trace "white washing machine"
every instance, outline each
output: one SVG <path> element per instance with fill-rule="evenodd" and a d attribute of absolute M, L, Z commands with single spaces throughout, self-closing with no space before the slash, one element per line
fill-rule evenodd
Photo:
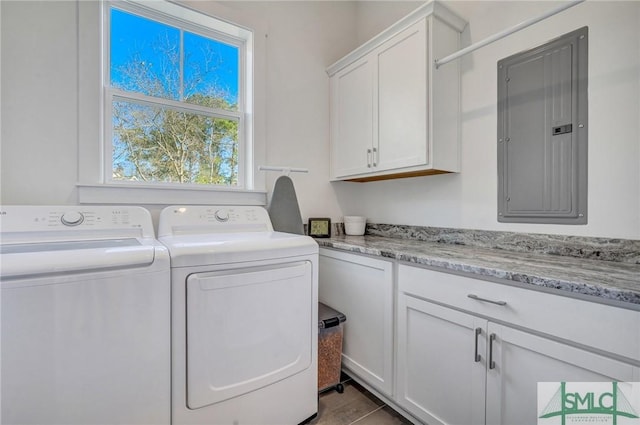
<path fill-rule="evenodd" d="M 172 424 L 251 424 L 296 425 L 317 415 L 317 283 L 318 245 L 311 237 L 274 232 L 266 209 L 254 206 L 212 207 L 193 206 L 173 206 L 162 210 L 159 223 L 159 240 L 169 248 L 172 273 Z"/>
<path fill-rule="evenodd" d="M 0 382 L 1 402 L 1 423 L 9 424 L 170 424 L 170 273 L 168 251 L 155 239 L 151 217 L 147 211 L 138 207 L 2 206 L 0 210 L 1 368 Z"/>

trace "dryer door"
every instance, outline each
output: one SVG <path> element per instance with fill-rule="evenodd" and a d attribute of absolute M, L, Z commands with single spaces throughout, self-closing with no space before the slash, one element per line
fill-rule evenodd
<path fill-rule="evenodd" d="M 187 402 L 189 409 L 196 409 L 250 392 L 286 378 L 310 367 L 312 359 L 312 326 L 318 326 L 312 320 L 312 265 L 308 260 L 285 264 L 192 274 L 187 279 Z"/>

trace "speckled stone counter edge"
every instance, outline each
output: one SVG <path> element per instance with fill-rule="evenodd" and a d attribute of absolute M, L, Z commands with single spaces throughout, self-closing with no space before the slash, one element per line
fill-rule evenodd
<path fill-rule="evenodd" d="M 633 309 L 640 309 L 640 273 L 636 271 L 640 261 L 640 240 L 615 239 L 473 230 L 375 224 L 367 224 L 366 235 L 382 239 L 343 239 L 344 233 L 341 223 L 334 223 L 332 234 L 333 239 L 318 241 L 320 246 L 333 247 L 342 250 L 380 256 L 442 269 L 467 273 L 558 290 L 563 292 L 597 297 L 602 302 L 606 300 L 631 304 Z M 551 256 L 544 262 L 549 262 L 553 268 L 534 266 L 530 263 L 531 255 Z M 576 273 L 570 266 L 561 275 L 557 275 L 558 264 L 572 263 L 581 273 Z M 517 259 L 518 266 L 514 267 L 514 263 L 500 267 L 500 259 L 505 256 Z M 450 253 L 448 260 L 441 258 L 442 249 Z M 479 263 L 478 254 L 485 258 Z M 463 252 L 453 247 L 466 248 Z M 395 241 L 402 243 L 400 248 Z M 505 254 L 499 255 L 501 249 Z"/>
<path fill-rule="evenodd" d="M 482 248 L 499 249 L 517 252 L 534 253 L 553 255 L 568 256 L 578 258 L 640 264 L 640 240 L 586 237 L 562 235 L 524 233 L 478 230 L 413 226 L 366 223 L 366 234 L 376 236 L 471 246 Z M 344 229 L 341 223 L 334 223 L 333 235 L 337 236 L 344 235 Z"/>
<path fill-rule="evenodd" d="M 584 297 L 595 302 L 613 302 L 617 306 L 640 310 L 640 266 L 633 264 L 587 260 L 583 259 L 564 260 L 566 262 L 578 262 L 584 266 L 577 274 L 569 266 L 558 276 L 558 267 L 542 267 L 538 264 L 531 265 L 528 256 L 540 254 L 517 253 L 507 254 L 507 264 L 501 263 L 500 256 L 495 254 L 483 255 L 480 261 L 476 254 L 480 252 L 489 253 L 492 249 L 472 248 L 471 252 L 454 249 L 445 249 L 448 253 L 443 257 L 438 245 L 443 248 L 448 245 L 433 244 L 425 241 L 425 249 L 419 252 L 410 247 L 406 249 L 396 247 L 391 238 L 374 236 L 360 237 L 350 237 L 336 236 L 335 238 L 317 240 L 320 246 L 361 254 L 367 254 L 426 266 L 441 270 L 498 279 L 498 281 L 514 282 L 528 286 L 557 290 L 564 295 Z M 561 257 L 555 256 L 558 261 L 548 261 L 552 264 L 563 261 Z M 515 257 L 520 261 L 514 262 Z M 602 266 L 595 265 L 602 262 Z M 636 268 L 639 273 L 633 272 Z"/>

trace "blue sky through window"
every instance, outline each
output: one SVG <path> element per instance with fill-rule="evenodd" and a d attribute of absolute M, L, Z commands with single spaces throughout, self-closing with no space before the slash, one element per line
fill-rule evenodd
<path fill-rule="evenodd" d="M 111 10 L 110 67 L 111 85 L 125 90 L 139 92 L 147 95 L 202 104 L 197 95 L 222 98 L 235 107 L 228 108 L 237 110 L 239 74 L 239 49 L 235 46 L 229 45 L 213 39 L 185 31 L 183 47 L 180 43 L 180 29 L 149 19 L 113 8 Z M 180 98 L 180 54 L 184 54 L 183 98 Z"/>
<path fill-rule="evenodd" d="M 220 109 L 238 113 L 240 48 L 179 27 L 181 23 L 168 24 L 111 7 L 109 32 L 110 86 L 122 92 L 112 92 L 111 125 L 111 142 L 112 180 L 204 184 L 238 186 L 238 126 L 241 119 L 219 113 Z M 136 94 L 142 94 L 154 99 L 142 99 Z M 165 98 L 182 103 L 166 102 Z"/>

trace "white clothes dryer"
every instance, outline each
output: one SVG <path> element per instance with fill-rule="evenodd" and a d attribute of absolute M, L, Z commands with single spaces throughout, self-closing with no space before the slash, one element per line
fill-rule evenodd
<path fill-rule="evenodd" d="M 2 206 L 0 211 L 1 367 L 1 423 L 6 424 L 170 424 L 170 269 L 167 249 L 154 239 L 153 226 L 149 212 L 140 207 L 70 206 Z"/>
<path fill-rule="evenodd" d="M 311 237 L 275 232 L 265 208 L 254 206 L 212 207 L 196 206 L 171 206 L 162 211 L 159 222 L 159 240 L 168 247 L 171 259 L 172 279 L 172 424 L 252 424 L 293 425 L 305 422 L 317 415 L 317 319 L 318 245 Z"/>

